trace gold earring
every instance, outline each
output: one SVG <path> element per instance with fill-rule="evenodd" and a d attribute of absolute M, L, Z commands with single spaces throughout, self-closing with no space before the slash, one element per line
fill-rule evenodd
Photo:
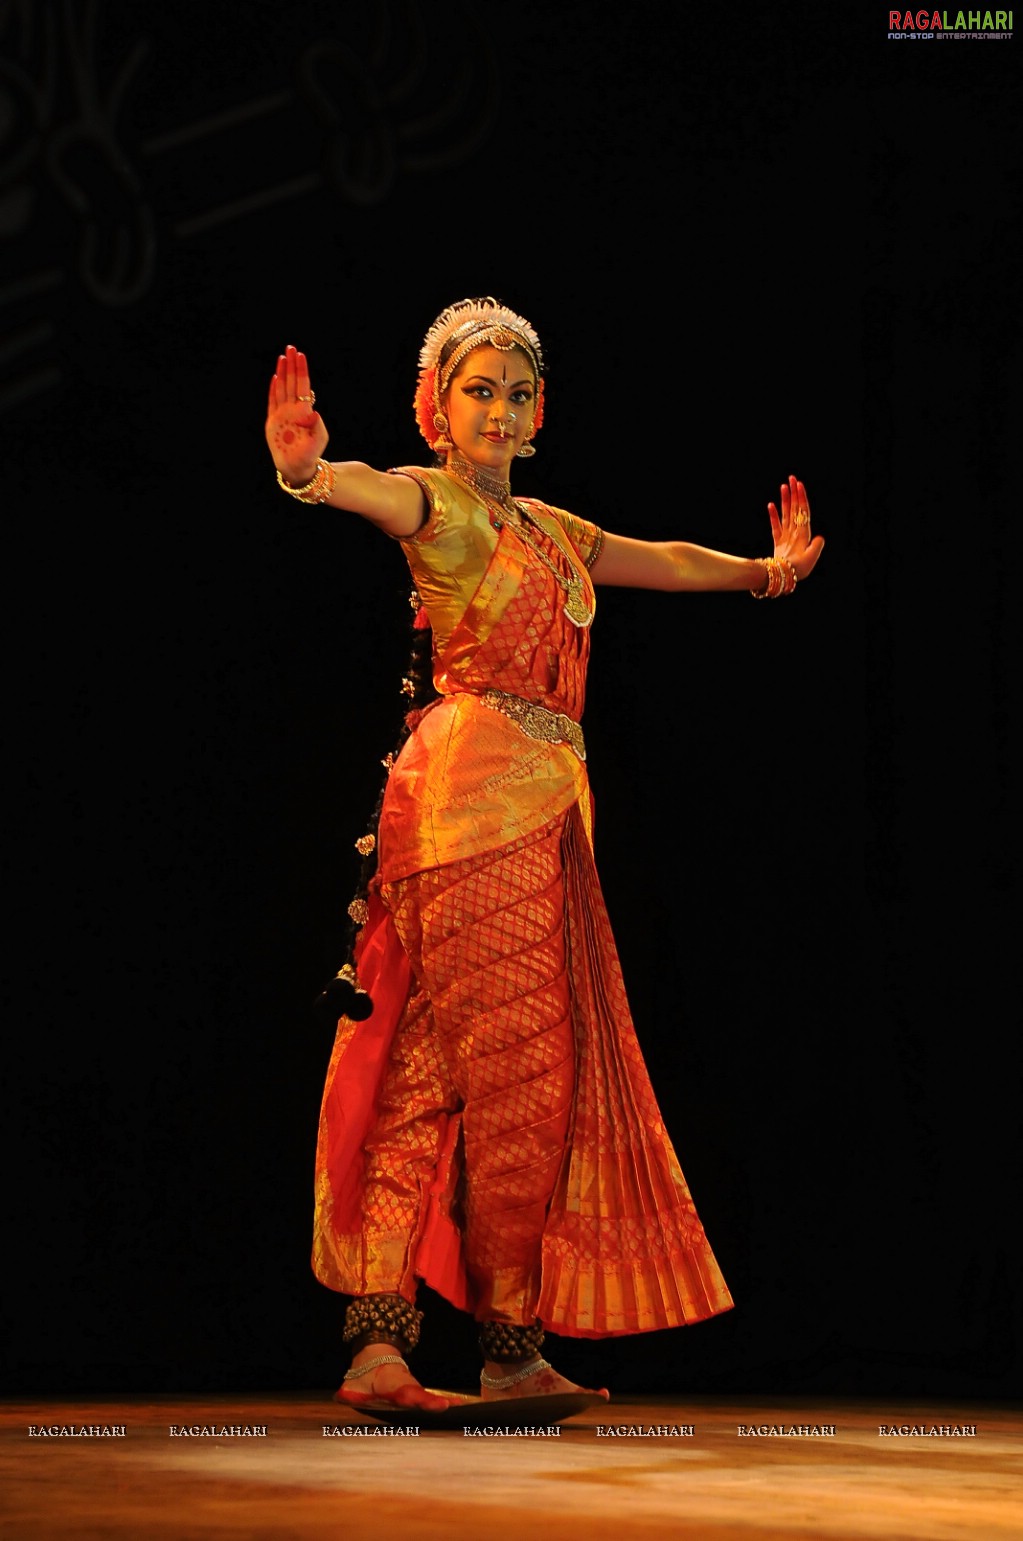
<path fill-rule="evenodd" d="M 536 450 L 531 441 L 532 434 L 515 453 L 518 458 L 526 458 L 536 455 Z"/>
<path fill-rule="evenodd" d="M 438 410 L 433 417 L 433 425 L 439 432 L 438 438 L 434 442 L 433 447 L 435 451 L 455 448 L 448 434 L 449 424 L 447 417 L 443 412 Z"/>

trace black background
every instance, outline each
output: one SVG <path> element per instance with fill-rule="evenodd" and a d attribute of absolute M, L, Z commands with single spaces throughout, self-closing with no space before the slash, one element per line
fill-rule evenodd
<path fill-rule="evenodd" d="M 1018 544 L 1020 181 L 1017 42 L 888 42 L 886 11 L 813 6 L 712 12 L 665 5 L 173 4 L 3 3 L 0 361 L 7 638 L 8 887 L 5 1387 L 14 1392 L 332 1389 L 341 1373 L 341 1301 L 314 1281 L 308 1263 L 316 1118 L 330 1043 L 308 1005 L 337 964 L 361 834 L 398 723 L 408 617 L 401 552 L 350 516 L 297 506 L 278 491 L 261 432 L 268 379 L 286 342 L 308 350 L 334 458 L 423 462 L 410 404 L 421 335 L 444 304 L 491 292 L 532 319 L 548 353 L 547 423 L 515 483 L 622 533 L 757 554 L 770 549 L 766 505 L 790 471 L 805 479 L 825 556 L 791 604 L 602 591 L 586 717 L 601 872 L 651 1077 L 737 1309 L 690 1331 L 556 1348 L 559 1367 L 620 1390 L 1014 1397 L 1020 1392 L 1019 1106 L 1016 869 L 1009 838 Z M 477 1362 L 470 1324 L 426 1292 L 427 1326 L 415 1366 L 433 1384 L 471 1385 Z"/>

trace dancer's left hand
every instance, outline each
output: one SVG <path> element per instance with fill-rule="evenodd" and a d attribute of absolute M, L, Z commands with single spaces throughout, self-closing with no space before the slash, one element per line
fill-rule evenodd
<path fill-rule="evenodd" d="M 811 538 L 810 513 L 808 498 L 804 484 L 793 475 L 780 487 L 780 509 L 771 501 L 768 506 L 774 545 L 774 557 L 792 565 L 798 580 L 803 581 L 813 570 L 824 548 L 824 538 L 818 535 Z"/>

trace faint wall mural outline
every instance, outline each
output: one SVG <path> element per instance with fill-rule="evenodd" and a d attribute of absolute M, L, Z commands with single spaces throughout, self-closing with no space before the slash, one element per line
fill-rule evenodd
<path fill-rule="evenodd" d="M 63 375 L 60 320 L 70 284 L 96 312 L 131 308 L 153 288 L 166 250 L 216 226 L 223 227 L 299 199 L 325 198 L 332 208 L 365 208 L 385 202 L 404 178 L 445 173 L 463 163 L 485 143 L 496 122 L 500 87 L 495 51 L 466 4 L 449 6 L 446 25 L 457 25 L 463 44 L 454 59 L 445 51 L 445 92 L 440 98 L 429 77 L 440 43 L 420 0 L 394 0 L 368 9 L 374 36 L 361 51 L 343 37 L 317 35 L 290 59 L 289 88 L 224 98 L 212 109 L 148 134 L 138 127 L 150 76 L 161 61 L 161 44 L 146 37 L 144 16 L 133 36 L 112 15 L 110 0 L 0 0 L 0 239 L 4 255 L 0 294 L 0 416 L 60 386 Z M 171 198 L 161 188 L 161 169 L 194 152 L 207 170 L 218 154 L 231 156 L 230 192 L 204 203 L 212 178 L 178 175 Z M 288 163 L 295 135 L 319 150 L 308 169 L 295 174 Z M 264 154 L 268 139 L 282 148 L 275 159 Z M 267 56 L 279 76 L 281 60 Z"/>

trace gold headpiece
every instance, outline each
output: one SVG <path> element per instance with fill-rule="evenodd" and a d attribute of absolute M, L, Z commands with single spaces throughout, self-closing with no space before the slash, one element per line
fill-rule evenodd
<path fill-rule="evenodd" d="M 419 359 L 420 369 L 436 369 L 439 394 L 443 394 L 457 365 L 468 352 L 487 343 L 503 350 L 520 346 L 530 359 L 538 379 L 543 371 L 542 351 L 538 336 L 528 321 L 491 297 L 461 300 L 446 308 L 429 329 L 424 340 Z"/>
<path fill-rule="evenodd" d="M 415 401 L 417 422 L 429 445 L 439 449 L 445 442 L 440 436 L 447 423 L 440 412 L 440 402 L 458 365 L 467 354 L 481 346 L 490 345 L 502 350 L 518 347 L 526 354 L 535 373 L 538 390 L 537 410 L 534 415 L 533 431 L 539 428 L 542 419 L 543 375 L 544 364 L 539 337 L 528 321 L 492 297 L 466 298 L 449 306 L 437 318 L 427 332 L 419 356 L 419 379 Z"/>

